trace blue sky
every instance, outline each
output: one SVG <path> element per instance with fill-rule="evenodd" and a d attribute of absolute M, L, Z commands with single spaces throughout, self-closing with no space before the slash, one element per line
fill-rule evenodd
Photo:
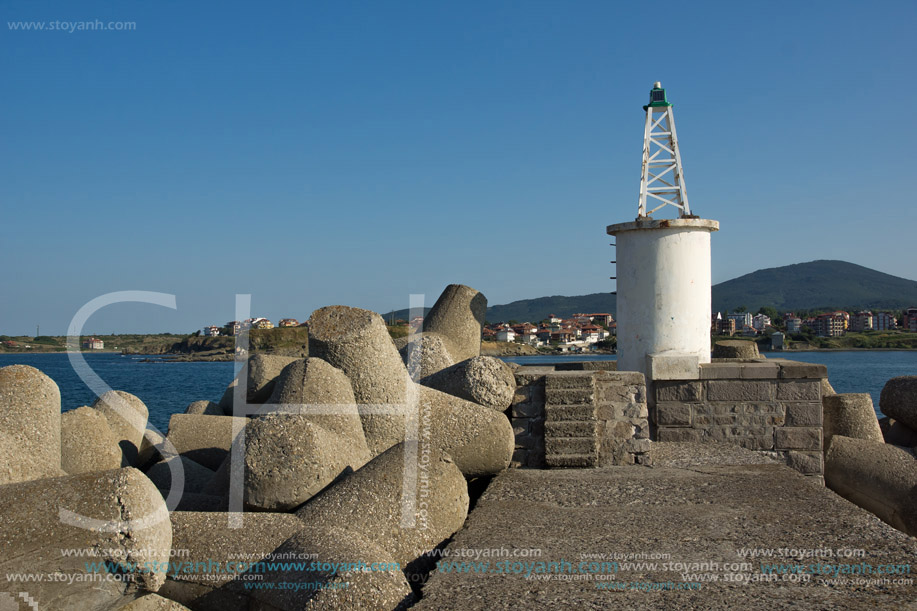
<path fill-rule="evenodd" d="M 762 268 L 820 259 L 841 259 L 913 279 L 915 231 L 914 119 L 917 4 L 910 2 L 438 2 L 344 2 L 208 3 L 128 1 L 103 3 L 0 1 L 0 199 L 3 220 L 0 231 L 0 334 L 62 334 L 81 305 L 110 291 L 143 290 L 175 294 L 178 310 L 135 304 L 111 305 L 88 320 L 89 333 L 187 331 L 234 318 L 234 294 L 251 293 L 253 316 L 306 318 L 317 307 L 339 303 L 383 311 L 407 307 L 410 293 L 424 293 L 429 306 L 448 283 L 466 283 L 484 292 L 491 304 L 555 294 L 572 295 L 614 290 L 607 226 L 636 216 L 644 104 L 653 81 L 663 81 L 675 111 L 692 212 L 722 223 L 713 237 L 713 276 L 716 283 Z M 12 29 L 11 22 L 135 22 L 132 31 L 44 31 Z"/>

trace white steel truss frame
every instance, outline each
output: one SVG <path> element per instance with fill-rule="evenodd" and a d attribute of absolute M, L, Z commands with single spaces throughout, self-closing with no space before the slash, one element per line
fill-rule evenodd
<path fill-rule="evenodd" d="M 679 208 L 682 217 L 691 215 L 685 184 L 675 127 L 672 106 L 658 107 L 648 106 L 646 110 L 642 171 L 638 210 L 638 217 L 645 217 L 668 205 Z M 648 197 L 662 203 L 647 212 L 647 201 Z"/>

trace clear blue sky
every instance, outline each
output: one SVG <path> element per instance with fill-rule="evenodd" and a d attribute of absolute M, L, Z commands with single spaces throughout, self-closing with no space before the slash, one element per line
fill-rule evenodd
<path fill-rule="evenodd" d="M 339 303 L 383 311 L 407 307 L 410 293 L 424 293 L 429 306 L 448 283 L 466 283 L 484 292 L 492 305 L 547 295 L 574 295 L 614 290 L 607 224 L 632 220 L 636 214 L 643 126 L 642 109 L 653 81 L 661 80 L 673 100 L 692 211 L 722 224 L 713 237 L 714 283 L 762 268 L 820 259 L 842 259 L 913 280 L 915 235 L 915 78 L 917 3 L 907 2 L 268 2 L 44 2 L 23 0 L 0 3 L 0 206 L 0 334 L 61 334 L 83 303 L 110 291 L 143 290 L 176 294 L 178 309 L 116 304 L 94 315 L 85 329 L 93 333 L 183 331 L 233 319 L 235 293 L 251 293 L 254 316 L 307 318 L 314 308 Z M 98 21 L 136 22 L 134 31 L 43 31 L 11 29 L 10 21 Z"/>

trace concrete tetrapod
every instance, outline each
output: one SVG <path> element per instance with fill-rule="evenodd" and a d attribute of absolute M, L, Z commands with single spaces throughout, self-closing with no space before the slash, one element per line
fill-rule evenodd
<path fill-rule="evenodd" d="M 369 458 L 365 443 L 333 433 L 315 423 L 310 415 L 275 413 L 264 415 L 250 420 L 243 435 L 233 447 L 233 452 L 244 452 L 244 483 L 243 502 L 248 510 L 283 511 L 295 508 L 313 496 L 341 475 L 365 464 Z M 226 476 L 224 466 L 218 476 Z M 243 438 L 244 450 L 239 443 Z"/>
<path fill-rule="evenodd" d="M 132 467 L 114 470 L 22 482 L 3 486 L 0 495 L 0 529 L 4 552 L 0 559 L 0 591 L 16 593 L 25 591 L 46 609 L 107 609 L 127 602 L 140 591 L 157 591 L 163 583 L 172 543 L 171 528 L 165 503 L 159 492 L 143 474 Z M 61 574 L 67 576 L 63 581 L 47 579 L 25 583 L 6 579 L 5 574 Z M 86 566 L 88 562 L 100 568 L 97 576 Z M 87 557 L 81 551 L 92 548 L 97 556 Z M 67 550 L 77 550 L 73 555 L 67 555 Z"/>
<path fill-rule="evenodd" d="M 500 359 L 486 356 L 477 356 L 451 366 L 421 380 L 421 384 L 490 408 L 502 412 L 511 405 L 516 390 L 515 377 L 511 368 Z"/>
<path fill-rule="evenodd" d="M 343 371 L 318 358 L 308 358 L 295 361 L 287 366 L 277 378 L 273 393 L 264 408 L 272 413 L 276 411 L 297 414 L 331 432 L 346 438 L 360 449 L 362 461 L 352 467 L 358 468 L 370 459 L 359 413 L 350 380 Z"/>
<path fill-rule="evenodd" d="M 473 288 L 463 285 L 453 284 L 446 287 L 423 322 L 423 331 L 439 334 L 447 339 L 450 355 L 458 362 L 480 355 L 481 340 L 487 306 L 487 300 L 483 294 Z"/>
<path fill-rule="evenodd" d="M 199 493 L 210 481 L 214 475 L 213 471 L 183 456 L 174 456 L 156 463 L 146 472 L 147 476 L 166 497 L 172 487 L 172 474 L 174 469 L 169 463 L 174 460 L 182 462 L 183 493 Z"/>
<path fill-rule="evenodd" d="M 361 469 L 349 474 L 298 509 L 296 515 L 312 528 L 338 528 L 363 536 L 387 552 L 397 562 L 405 567 L 434 548 L 461 528 L 467 515 L 469 500 L 466 481 L 451 459 L 428 442 L 416 444 L 398 444 L 376 457 Z"/>
<path fill-rule="evenodd" d="M 882 411 L 885 415 L 902 423 L 913 430 L 917 430 L 917 376 L 899 376 L 887 381 L 880 394 L 880 404 Z"/>
<path fill-rule="evenodd" d="M 263 403 L 267 401 L 273 391 L 275 381 L 285 367 L 300 358 L 276 355 L 255 354 L 248 361 L 247 366 L 242 369 L 247 372 L 247 395 L 249 403 Z"/>
<path fill-rule="evenodd" d="M 886 417 L 879 420 L 879 423 L 885 443 L 902 447 L 912 448 L 917 447 L 917 432 L 900 422 L 890 418 Z"/>
<path fill-rule="evenodd" d="M 273 584 L 278 587 L 244 590 L 244 582 L 232 582 L 230 589 L 242 591 L 262 604 L 253 608 L 275 611 L 299 611 L 303 609 L 329 611 L 371 610 L 386 611 L 406 608 L 416 600 L 401 567 L 388 553 L 360 534 L 340 528 L 308 527 L 292 536 L 274 551 L 278 558 L 310 558 L 309 562 L 289 563 L 284 570 L 270 570 L 264 574 L 265 585 Z M 298 590 L 279 585 L 288 583 L 310 584 Z"/>
<path fill-rule="evenodd" d="M 496 474 L 509 466 L 515 445 L 515 438 L 511 424 L 505 415 L 494 410 L 428 387 L 417 385 L 412 387 L 416 392 L 420 437 L 429 429 L 432 441 L 453 459 L 456 465 L 467 478 Z"/>
<path fill-rule="evenodd" d="M 141 445 L 148 420 L 148 410 L 144 403 L 137 397 L 129 393 L 121 391 L 108 391 L 101 396 L 93 403 L 92 408 L 101 412 L 107 418 L 108 423 L 119 442 L 122 452 L 122 466 L 137 466 L 139 458 L 139 449 Z"/>
<path fill-rule="evenodd" d="M 871 512 L 895 528 L 913 536 L 917 536 L 917 460 L 909 453 L 894 446 L 872 440 L 858 439 L 835 435 L 827 452 L 825 464 L 825 481 L 827 486 L 848 500 Z"/>
<path fill-rule="evenodd" d="M 404 439 L 405 423 L 404 407 L 408 382 L 407 372 L 380 315 L 371 311 L 343 306 L 329 306 L 314 311 L 309 320 L 309 335 L 310 355 L 320 358 L 342 371 L 349 377 L 356 403 L 362 406 L 360 412 L 366 442 L 371 454 L 375 456 Z"/>
<path fill-rule="evenodd" d="M 880 443 L 884 441 L 870 395 L 866 393 L 843 393 L 826 396 L 822 398 L 823 410 L 823 447 L 827 449 L 833 436 L 838 435 L 852 438 L 873 440 Z"/>
<path fill-rule="evenodd" d="M 248 422 L 247 418 L 224 416 L 174 414 L 170 419 L 167 437 L 174 445 L 176 452 L 210 469 L 217 470 L 229 452 L 236 434 L 242 430 Z"/>
<path fill-rule="evenodd" d="M 62 475 L 61 464 L 61 407 L 59 390 L 55 382 L 37 369 L 22 364 L 0 368 L 0 455 L 4 456 L 0 467 L 0 484 L 10 483 Z"/>
<path fill-rule="evenodd" d="M 224 410 L 218 405 L 220 404 L 207 400 L 201 400 L 190 403 L 186 409 L 185 414 L 196 415 L 225 415 Z"/>
<path fill-rule="evenodd" d="M 116 469 L 122 467 L 122 452 L 117 439 L 109 426 L 107 419 L 101 412 L 86 406 L 62 413 L 61 418 L 61 466 L 65 472 L 72 475 L 89 472 Z"/>
<path fill-rule="evenodd" d="M 419 333 L 415 337 L 409 336 L 394 341 L 402 360 L 413 380 L 417 381 L 452 366 L 455 362 L 447 347 L 447 340 L 438 333 Z"/>
<path fill-rule="evenodd" d="M 304 527 L 301 521 L 291 514 L 263 513 L 245 513 L 240 515 L 241 527 L 230 523 L 228 514 L 176 511 L 171 514 L 174 550 L 181 550 L 182 556 L 176 555 L 173 567 L 159 593 L 198 611 L 224 611 L 248 608 L 248 592 L 240 587 L 237 591 L 227 586 L 260 560 L 271 560 L 270 554 L 284 541 Z M 298 562 L 299 558 L 277 559 Z"/>

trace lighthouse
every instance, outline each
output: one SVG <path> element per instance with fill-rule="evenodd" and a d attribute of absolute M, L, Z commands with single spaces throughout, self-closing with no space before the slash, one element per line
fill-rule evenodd
<path fill-rule="evenodd" d="M 645 123 L 642 168 L 637 216 L 634 221 L 608 225 L 607 234 L 615 236 L 617 297 L 617 328 L 618 370 L 644 372 L 648 382 L 665 379 L 698 379 L 699 365 L 710 361 L 711 279 L 711 234 L 719 228 L 718 222 L 693 215 L 689 204 L 672 106 L 660 82 L 656 82 L 650 92 L 648 104 L 644 106 Z"/>

